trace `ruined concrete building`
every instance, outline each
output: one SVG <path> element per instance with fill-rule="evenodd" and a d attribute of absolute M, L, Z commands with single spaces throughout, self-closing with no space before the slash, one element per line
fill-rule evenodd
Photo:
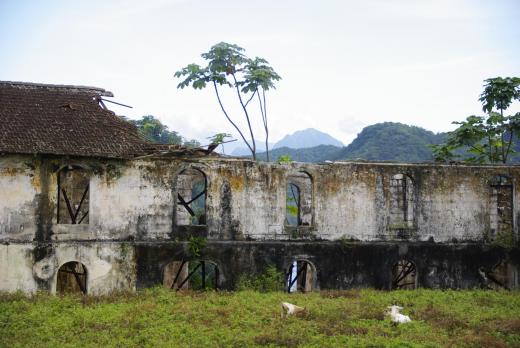
<path fill-rule="evenodd" d="M 212 288 L 233 289 L 240 274 L 259 275 L 271 264 L 287 275 L 286 288 L 291 290 L 344 289 L 355 287 L 396 288 L 517 288 L 520 259 L 518 239 L 520 167 L 348 162 L 321 164 L 294 163 L 276 164 L 207 154 L 205 150 L 189 150 L 179 146 L 154 145 L 141 140 L 135 127 L 106 109 L 102 98 L 113 95 L 102 89 L 86 87 L 0 82 L 0 290 L 33 292 L 40 289 L 55 292 L 75 291 L 91 294 L 107 293 L 114 290 L 137 289 L 161 284 L 172 289 L 191 288 Z"/>

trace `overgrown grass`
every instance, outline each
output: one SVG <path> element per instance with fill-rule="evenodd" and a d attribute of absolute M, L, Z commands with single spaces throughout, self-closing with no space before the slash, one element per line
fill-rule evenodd
<path fill-rule="evenodd" d="M 288 294 L 281 292 L 260 293 L 255 291 L 189 293 L 173 292 L 159 287 L 134 293 L 120 293 L 107 296 L 54 296 L 42 293 L 29 297 L 19 294 L 0 294 L 0 347 L 218 347 L 275 346 L 346 347 L 355 346 L 390 347 L 520 347 L 520 293 L 500 291 L 442 291 L 424 290 L 387 292 L 370 290 L 332 291 L 307 294 Z M 413 319 L 411 324 L 394 326 L 384 314 L 386 307 L 392 304 L 404 306 L 403 312 Z M 307 308 L 303 315 L 281 319 L 280 301 L 287 301 Z"/>

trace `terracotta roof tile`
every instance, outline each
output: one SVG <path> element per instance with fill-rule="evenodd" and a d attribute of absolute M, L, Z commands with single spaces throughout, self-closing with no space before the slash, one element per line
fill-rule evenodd
<path fill-rule="evenodd" d="M 95 87 L 52 85 L 0 81 L 0 153 L 49 154 L 117 158 L 129 158 L 147 153 L 154 147 L 141 139 L 135 126 L 100 106 L 97 99 L 103 96 L 113 96 L 110 92 Z"/>

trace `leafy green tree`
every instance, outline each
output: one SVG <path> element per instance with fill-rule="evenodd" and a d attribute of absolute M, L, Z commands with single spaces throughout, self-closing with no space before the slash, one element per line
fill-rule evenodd
<path fill-rule="evenodd" d="M 147 140 L 151 142 L 163 144 L 174 144 L 183 145 L 189 148 L 197 148 L 201 146 L 200 142 L 194 139 L 189 140 L 184 138 L 177 132 L 168 130 L 168 126 L 164 125 L 160 120 L 151 115 L 147 115 L 138 120 L 129 120 L 129 122 L 135 124 L 142 136 Z"/>
<path fill-rule="evenodd" d="M 169 131 L 167 126 L 161 123 L 161 121 L 151 115 L 147 115 L 138 120 L 129 121 L 136 125 L 139 131 L 143 137 L 149 141 L 157 143 L 168 144 L 183 144 L 183 138 L 177 132 L 173 131 Z"/>
<path fill-rule="evenodd" d="M 196 89 L 203 89 L 209 84 L 213 86 L 220 108 L 227 119 L 237 131 L 251 152 L 254 159 L 256 159 L 256 145 L 248 106 L 256 95 L 266 135 L 266 152 L 268 152 L 268 140 L 269 134 L 268 129 L 267 114 L 266 91 L 275 87 L 274 83 L 282 78 L 270 67 L 265 59 L 257 57 L 251 59 L 244 55 L 244 49 L 236 45 L 222 42 L 211 47 L 210 51 L 201 55 L 203 59 L 207 61 L 207 66 L 203 67 L 197 64 L 190 64 L 175 73 L 175 78 L 184 78 L 176 87 L 181 89 L 190 86 Z M 219 93 L 219 88 L 225 86 L 234 90 L 246 120 L 251 139 L 247 140 L 242 131 L 233 120 L 224 106 Z"/>
<path fill-rule="evenodd" d="M 482 103 L 486 116 L 469 116 L 465 121 L 452 123 L 459 125 L 457 129 L 449 134 L 446 143 L 431 146 L 436 161 L 444 161 L 462 158 L 467 162 L 474 163 L 506 163 L 509 157 L 514 151 L 512 146 L 514 138 L 520 133 L 520 113 L 508 116 L 503 114 L 514 101 L 520 101 L 520 78 L 514 77 L 498 77 L 485 80 L 484 90 L 479 99 Z M 466 149 L 466 153 L 457 149 Z"/>

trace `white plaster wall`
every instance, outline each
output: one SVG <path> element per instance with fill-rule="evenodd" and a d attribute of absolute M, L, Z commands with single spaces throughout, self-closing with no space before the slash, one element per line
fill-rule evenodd
<path fill-rule="evenodd" d="M 114 239 L 126 239 L 130 236 L 137 237 L 144 237 L 150 239 L 156 239 L 167 238 L 172 228 L 173 203 L 171 185 L 168 178 L 157 178 L 156 182 L 151 181 L 142 168 L 143 163 L 137 162 L 129 162 L 129 166 L 123 168 L 120 176 L 109 180 L 104 176 L 92 175 L 90 182 L 90 225 L 53 225 L 54 240 L 89 239 L 107 240 Z"/>
<path fill-rule="evenodd" d="M 455 186 L 450 195 L 434 190 L 424 190 L 422 202 L 426 214 L 420 215 L 418 226 L 418 235 L 420 240 L 427 240 L 431 237 L 437 242 L 449 242 L 455 240 L 468 240 L 479 241 L 489 228 L 489 224 L 482 223 L 481 217 L 488 213 L 488 204 L 485 195 L 479 194 L 476 188 L 471 186 L 470 182 L 463 181 Z"/>
<path fill-rule="evenodd" d="M 321 196 L 321 201 L 318 210 L 317 229 L 320 233 L 320 237 L 331 240 L 336 240 L 342 238 L 354 238 L 360 240 L 371 240 L 375 238 L 377 231 L 375 213 L 375 198 L 374 193 L 364 182 L 360 182 L 355 185 L 343 185 L 335 192 L 330 194 L 325 197 Z"/>
<path fill-rule="evenodd" d="M 115 290 L 135 290 L 135 266 L 134 249 L 131 245 L 122 243 L 59 243 L 54 245 L 54 251 L 47 257 L 35 263 L 33 257 L 33 244 L 20 244 L 0 245 L 0 291 L 13 292 L 19 290 L 26 292 L 35 292 L 37 288 L 37 280 L 49 282 L 51 292 L 56 293 L 56 286 L 57 272 L 60 266 L 67 262 L 74 261 L 84 264 L 87 269 L 87 293 L 92 294 L 107 294 Z"/>
<path fill-rule="evenodd" d="M 259 239 L 276 239 L 277 235 L 283 234 L 283 220 L 285 212 L 280 210 L 280 190 L 271 191 L 267 189 L 267 181 L 259 173 L 248 168 L 246 186 L 242 194 L 246 194 L 243 201 L 244 207 L 243 211 L 246 212 L 238 218 L 244 223 L 240 224 L 245 228 L 244 234 L 252 238 Z M 282 198 L 285 205 L 285 191 Z"/>
<path fill-rule="evenodd" d="M 94 242 L 96 243 L 60 243 L 55 245 L 54 253 L 36 263 L 32 266 L 35 277 L 39 278 L 45 281 L 49 281 L 51 293 L 56 293 L 56 288 L 57 274 L 60 267 L 64 264 L 71 261 L 83 263 L 87 270 L 87 294 L 107 294 L 113 291 L 120 290 L 135 290 L 135 268 L 134 249 L 130 244 L 118 243 Z"/>
<path fill-rule="evenodd" d="M 35 201 L 39 186 L 39 179 L 34 172 L 24 164 L 23 159 L 18 156 L 14 157 L 0 158 L 0 240 L 32 240 L 36 231 Z"/>
<path fill-rule="evenodd" d="M 0 243 L 0 291 L 13 292 L 20 290 L 26 292 L 35 292 L 37 289 L 37 285 L 33 275 L 32 269 L 33 265 L 32 248 L 32 244 L 19 244 L 1 245 Z"/>

